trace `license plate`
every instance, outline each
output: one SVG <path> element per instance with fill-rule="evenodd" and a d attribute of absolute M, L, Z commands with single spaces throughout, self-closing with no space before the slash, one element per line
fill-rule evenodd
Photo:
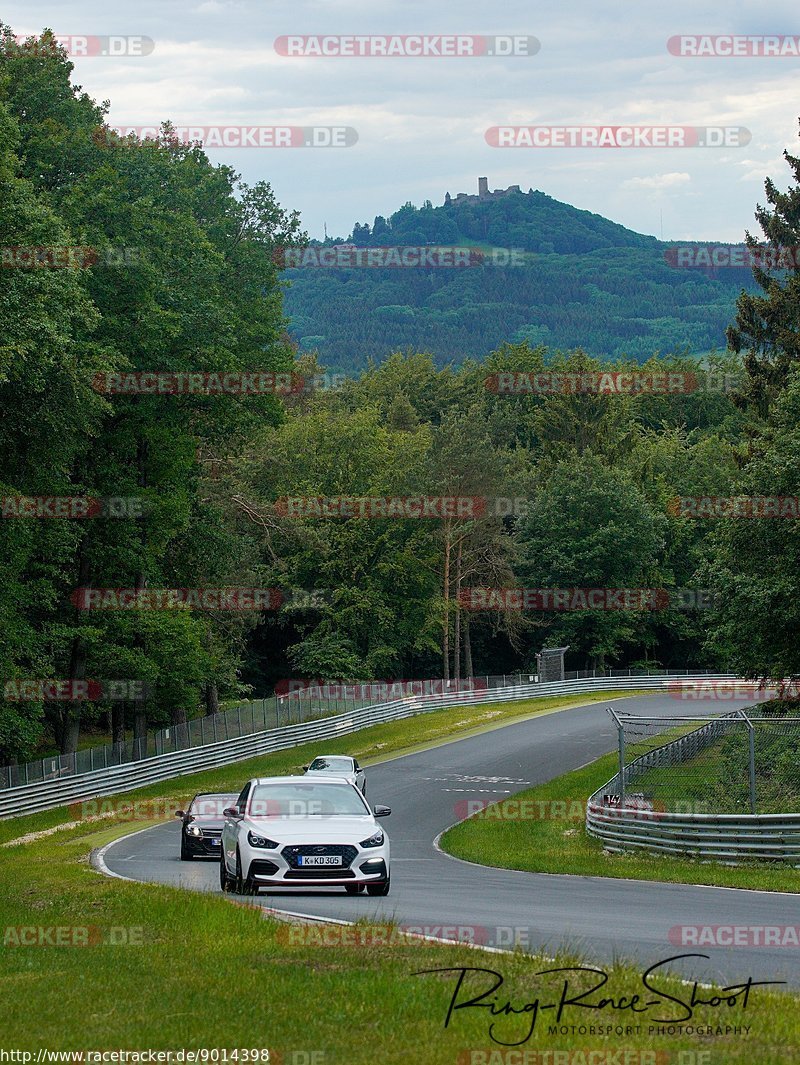
<path fill-rule="evenodd" d="M 303 866 L 341 866 L 342 862 L 340 856 L 306 856 L 300 855 L 298 858 L 298 865 Z"/>
<path fill-rule="evenodd" d="M 211 839 L 210 842 L 212 846 L 220 846 L 221 844 L 221 840 L 219 839 Z"/>

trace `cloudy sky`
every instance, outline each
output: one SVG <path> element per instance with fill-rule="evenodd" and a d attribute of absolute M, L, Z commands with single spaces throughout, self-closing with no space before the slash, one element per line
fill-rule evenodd
<path fill-rule="evenodd" d="M 502 0 L 498 2 L 423 0 L 165 0 L 63 0 L 57 3 L 11 0 L 0 16 L 17 33 L 37 32 L 46 26 L 63 35 L 148 36 L 155 44 L 149 56 L 75 57 L 75 80 L 97 100 L 109 99 L 111 125 L 145 126 L 169 119 L 179 126 L 227 127 L 254 126 L 352 127 L 359 134 L 356 145 L 327 148 L 242 147 L 208 149 L 211 159 L 233 165 L 247 181 L 269 180 L 283 206 L 298 209 L 311 236 L 347 234 L 354 223 L 390 213 L 405 202 L 441 204 L 445 192 L 475 191 L 479 174 L 488 176 L 490 189 L 519 183 L 640 231 L 669 239 L 738 241 L 750 227 L 768 174 L 783 188 L 789 183 L 783 150 L 799 151 L 800 58 L 789 56 L 683 58 L 669 53 L 668 38 L 688 34 L 800 35 L 798 4 L 780 0 L 769 7 L 746 0 L 735 11 L 729 0 L 674 0 L 670 3 L 611 4 L 603 0 Z M 284 35 L 418 35 L 532 35 L 541 45 L 535 55 L 451 57 L 287 57 L 277 53 L 274 41 Z M 745 127 L 753 137 L 738 147 L 491 147 L 484 136 L 488 128 L 504 126 L 696 126 Z"/>

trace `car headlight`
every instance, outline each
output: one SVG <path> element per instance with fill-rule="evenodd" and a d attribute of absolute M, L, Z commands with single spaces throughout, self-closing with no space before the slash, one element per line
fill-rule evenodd
<path fill-rule="evenodd" d="M 383 845 L 385 837 L 384 836 L 384 832 L 379 827 L 373 835 L 359 844 L 362 848 L 378 847 Z"/>
<path fill-rule="evenodd" d="M 200 828 L 194 824 L 190 824 L 186 830 L 188 835 L 190 835 L 194 837 L 198 837 L 202 836 L 202 832 Z"/>
<path fill-rule="evenodd" d="M 250 845 L 255 848 L 276 849 L 279 845 L 278 843 L 266 837 L 253 832 L 249 830 L 247 838 Z"/>

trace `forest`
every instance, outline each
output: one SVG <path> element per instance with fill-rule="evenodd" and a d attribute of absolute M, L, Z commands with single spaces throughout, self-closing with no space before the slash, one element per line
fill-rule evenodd
<path fill-rule="evenodd" d="M 371 359 L 381 359 L 396 350 L 423 350 L 432 353 L 438 366 L 484 356 L 504 342 L 524 342 L 562 349 L 580 348 L 600 358 L 630 358 L 642 362 L 656 353 L 701 355 L 725 347 L 725 333 L 741 290 L 754 290 L 749 268 L 678 266 L 677 245 L 635 233 L 602 217 L 558 201 L 541 192 L 531 190 L 480 201 L 475 197 L 435 207 L 429 201 L 419 208 L 407 203 L 388 218 L 377 216 L 372 223 L 356 224 L 346 240 L 360 248 L 470 247 L 474 253 L 468 266 L 426 266 L 401 268 L 314 266 L 315 258 L 308 255 L 305 266 L 286 270 L 285 309 L 290 318 L 289 333 L 302 351 L 316 350 L 331 369 L 352 375 L 360 373 Z M 319 248 L 333 249 L 337 243 L 330 237 Z"/>

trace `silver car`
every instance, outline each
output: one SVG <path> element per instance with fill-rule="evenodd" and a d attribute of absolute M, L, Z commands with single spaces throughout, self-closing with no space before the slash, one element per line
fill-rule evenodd
<path fill-rule="evenodd" d="M 334 755 L 321 755 L 314 758 L 310 764 L 302 766 L 307 775 L 313 775 L 315 779 L 334 778 L 340 779 L 345 778 L 359 789 L 366 796 L 366 782 L 364 770 L 360 767 L 356 759 L 350 756 Z"/>

